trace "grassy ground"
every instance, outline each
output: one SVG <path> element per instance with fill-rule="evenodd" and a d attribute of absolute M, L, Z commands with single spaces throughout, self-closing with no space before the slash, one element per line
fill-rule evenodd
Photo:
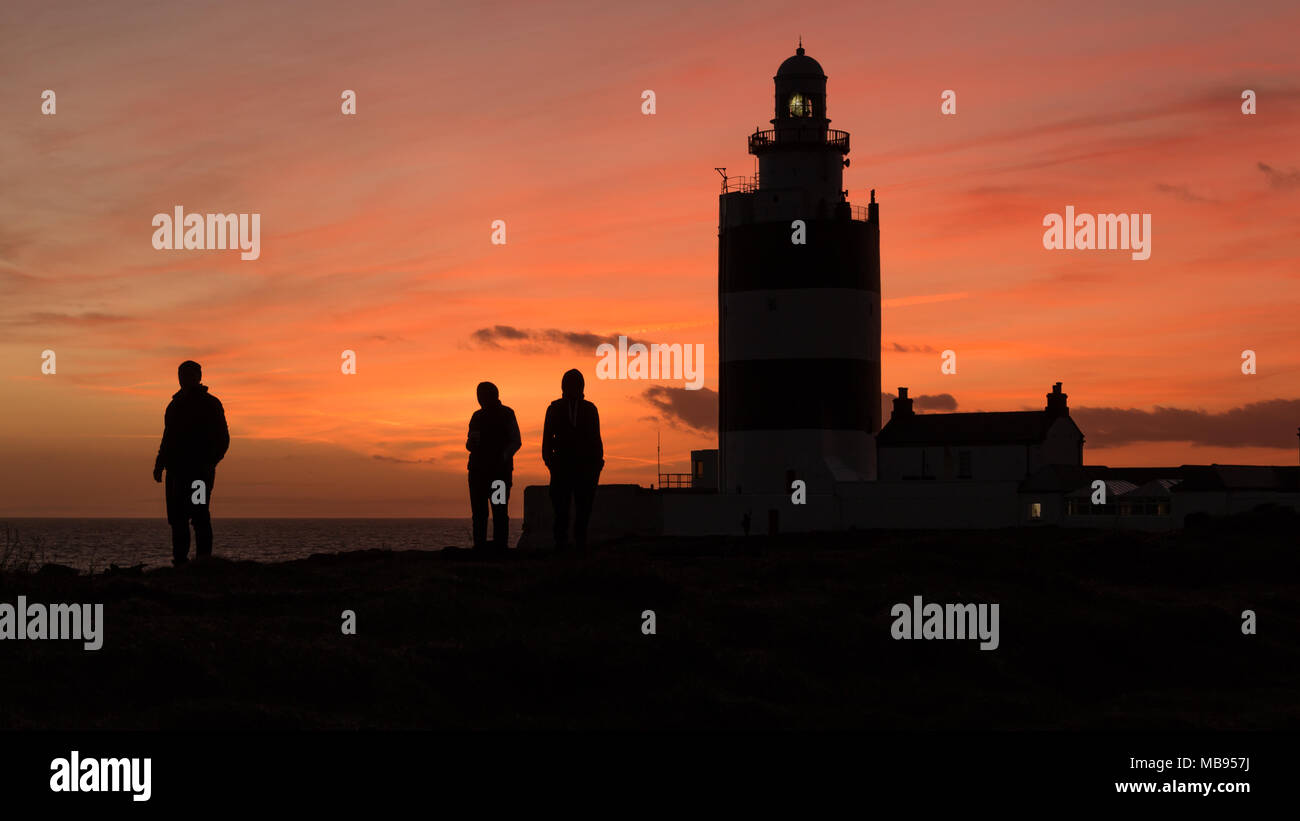
<path fill-rule="evenodd" d="M 70 577 L 54 573 L 0 574 L 0 602 L 104 602 L 104 649 L 87 653 L 77 641 L 0 641 L 0 728 L 642 728 L 1096 729 L 1299 728 L 1300 567 L 1294 530 L 1234 527 L 1161 535 L 1026 529 L 990 532 L 866 532 L 830 535 L 662 540 L 609 546 L 584 562 L 520 553 L 485 561 L 460 552 L 352 552 L 272 565 L 222 561 L 143 573 Z M 928 602 L 998 602 L 1001 648 L 982 652 L 973 641 L 892 641 L 890 607 L 918 595 Z M 1258 614 L 1258 636 L 1241 634 L 1241 610 Z M 340 613 L 356 611 L 358 635 L 342 636 Z M 642 635 L 641 612 L 655 610 L 658 635 Z"/>

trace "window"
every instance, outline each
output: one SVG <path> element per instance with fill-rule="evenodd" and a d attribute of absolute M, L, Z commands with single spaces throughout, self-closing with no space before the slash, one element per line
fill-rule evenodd
<path fill-rule="evenodd" d="M 1161 516 L 1169 516 L 1169 505 L 1167 501 L 1149 500 L 1134 500 L 1130 502 L 1121 502 L 1119 508 L 1120 515 Z"/>
<path fill-rule="evenodd" d="M 1042 517 L 1042 503 L 1035 502 L 1030 504 L 1030 509 L 1029 511 L 1031 520 L 1040 520 Z"/>
<path fill-rule="evenodd" d="M 971 451 L 966 450 L 958 452 L 958 457 L 959 461 L 958 474 L 959 478 L 967 479 L 972 478 L 972 456 Z"/>
<path fill-rule="evenodd" d="M 808 118 L 813 116 L 812 105 L 812 100 L 799 93 L 795 93 L 789 98 L 788 111 L 790 117 L 799 118 Z"/>

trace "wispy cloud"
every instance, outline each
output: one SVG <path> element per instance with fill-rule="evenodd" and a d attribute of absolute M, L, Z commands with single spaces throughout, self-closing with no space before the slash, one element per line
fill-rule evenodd
<path fill-rule="evenodd" d="M 717 431 L 718 403 L 718 395 L 716 391 L 706 388 L 691 390 L 679 387 L 661 386 L 651 386 L 643 392 L 643 398 L 660 411 L 662 416 L 669 424 L 705 432 Z"/>
<path fill-rule="evenodd" d="M 927 304 L 965 299 L 969 296 L 969 292 L 951 292 L 934 294 L 882 299 L 881 303 L 883 307 L 903 307 L 913 305 Z"/>
<path fill-rule="evenodd" d="M 1194 193 L 1187 185 L 1173 185 L 1162 183 L 1157 183 L 1154 188 L 1159 192 L 1168 194 L 1178 199 L 1186 202 L 1209 203 L 1217 202 L 1217 200 Z"/>
<path fill-rule="evenodd" d="M 1257 163 L 1258 169 L 1264 173 L 1270 187 L 1280 190 L 1289 190 L 1300 187 L 1300 171 L 1294 170 L 1284 172 L 1261 161 Z"/>
<path fill-rule="evenodd" d="M 643 391 L 643 398 L 661 412 L 661 418 L 675 426 L 708 432 L 717 431 L 718 403 L 718 392 L 705 388 L 697 391 L 665 386 L 653 386 Z M 952 412 L 958 408 L 957 400 L 949 393 L 913 396 L 915 410 L 923 412 L 928 411 Z M 887 420 L 892 409 L 892 403 L 896 396 L 892 393 L 881 393 L 882 419 Z"/>
<path fill-rule="evenodd" d="M 473 342 L 480 346 L 490 348 L 508 348 L 527 353 L 540 353 L 553 350 L 564 349 L 593 354 L 598 346 L 604 343 L 616 344 L 620 334 L 602 335 L 585 331 L 567 331 L 559 329 L 524 329 L 506 325 L 496 325 L 491 327 L 478 329 L 470 335 Z M 629 339 L 629 345 L 638 341 Z"/>
<path fill-rule="evenodd" d="M 1156 406 L 1153 410 L 1087 407 L 1072 409 L 1071 414 L 1086 435 L 1088 446 L 1103 447 L 1142 442 L 1189 442 L 1198 446 L 1241 447 L 1296 447 L 1296 428 L 1300 423 L 1300 399 L 1273 399 L 1248 404 L 1222 412 Z"/>
<path fill-rule="evenodd" d="M 372 459 L 380 461 L 404 464 L 428 464 L 439 463 L 440 459 L 432 457 L 417 459 L 409 459 L 377 454 L 372 454 Z"/>
<path fill-rule="evenodd" d="M 909 346 L 895 342 L 890 344 L 884 349 L 897 353 L 930 353 L 928 354 L 938 353 L 938 350 L 928 345 L 915 345 Z"/>
<path fill-rule="evenodd" d="M 953 412 L 957 410 L 959 404 L 953 395 L 946 393 L 912 396 L 913 402 L 913 410 L 919 412 L 933 411 L 944 412 Z M 893 408 L 892 402 L 897 398 L 896 394 L 883 391 L 881 395 L 882 411 L 882 423 L 888 420 Z"/>
<path fill-rule="evenodd" d="M 78 314 L 43 312 L 38 312 L 12 316 L 0 316 L 0 323 L 18 326 L 45 326 L 56 325 L 93 326 L 123 323 L 134 321 L 133 317 L 121 315 L 93 312 Z"/>

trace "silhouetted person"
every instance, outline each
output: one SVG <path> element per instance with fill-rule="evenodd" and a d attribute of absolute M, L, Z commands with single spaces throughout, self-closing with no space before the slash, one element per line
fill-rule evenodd
<path fill-rule="evenodd" d="M 492 548 L 499 550 L 508 549 L 508 501 L 512 478 L 514 454 L 522 447 L 520 433 L 514 411 L 500 402 L 498 388 L 491 382 L 482 382 L 476 387 L 480 410 L 474 412 L 470 420 L 466 448 L 470 453 L 468 464 L 474 549 L 488 548 L 486 537 L 489 505 L 492 511 L 493 527 Z M 493 503 L 493 483 L 499 480 L 505 483 L 504 493 L 498 493 L 500 503 Z"/>
<path fill-rule="evenodd" d="M 165 428 L 153 471 L 154 481 L 162 482 L 165 469 L 167 518 L 172 531 L 173 563 L 180 566 L 188 561 L 189 543 L 189 524 L 193 521 L 196 559 L 211 557 L 213 539 L 209 506 L 211 502 L 216 465 L 226 454 L 230 441 L 224 410 L 219 400 L 208 392 L 207 386 L 201 385 L 201 365 L 188 359 L 178 367 L 178 376 L 181 389 L 174 394 L 165 412 Z M 202 494 L 198 497 L 194 482 L 202 482 Z"/>
<path fill-rule="evenodd" d="M 543 435 L 542 456 L 551 476 L 549 489 L 554 511 L 554 538 L 557 553 L 567 549 L 570 503 L 575 507 L 573 538 L 579 553 L 585 553 L 587 530 L 600 473 L 604 466 L 603 449 L 596 406 L 583 398 L 585 383 L 581 373 L 575 369 L 566 372 L 562 379 L 562 397 L 552 402 L 546 412 Z"/>

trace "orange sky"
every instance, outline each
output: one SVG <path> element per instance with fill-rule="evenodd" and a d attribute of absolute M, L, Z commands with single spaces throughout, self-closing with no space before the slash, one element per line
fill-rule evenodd
<path fill-rule="evenodd" d="M 1060 379 L 1089 441 L 1088 462 L 1109 464 L 1295 463 L 1300 387 L 1300 90 L 1295 3 L 881 4 L 789 3 L 516 4 L 306 3 L 52 4 L 6 3 L 0 66 L 0 515 L 162 515 L 162 492 L 149 476 L 178 361 L 194 357 L 227 409 L 234 441 L 214 487 L 214 513 L 226 516 L 465 516 L 464 435 L 478 380 L 495 380 L 524 430 L 516 486 L 544 480 L 538 452 L 542 415 L 567 367 L 582 367 L 602 416 L 608 463 L 604 481 L 654 482 L 656 429 L 662 432 L 665 470 L 685 470 L 689 449 L 714 446 L 715 437 L 666 414 L 647 399 L 645 382 L 595 380 L 595 348 L 568 346 L 552 331 L 705 345 L 706 387 L 716 389 L 716 167 L 752 174 L 744 137 L 772 117 L 772 76 L 799 36 L 827 71 L 831 125 L 852 132 L 849 196 L 862 205 L 873 187 L 881 204 L 884 388 L 954 396 L 960 411 L 1034 408 Z M 1275 400 L 1249 435 L 1113 445 L 1088 426 L 1085 408 L 1184 409 L 1230 424 L 1235 409 Z M 1145 262 L 1121 252 L 1044 251 L 1042 218 L 1070 204 L 1082 211 L 1152 213 L 1153 255 Z M 151 218 L 180 204 L 190 211 L 260 212 L 262 257 L 243 262 L 236 251 L 154 251 Z M 473 332 L 503 324 L 535 334 L 538 341 L 485 344 Z M 940 375 L 938 350 L 957 351 L 958 374 Z M 358 116 L 340 115 L 341 90 L 358 91 Z M 939 115 L 942 90 L 958 92 L 958 116 Z M 490 244 L 492 220 L 507 220 L 508 245 Z M 1258 92 L 1258 114 L 1241 114 L 1241 90 Z M 340 373 L 342 350 L 357 351 L 358 375 Z M 1258 374 L 1241 374 L 1241 350 L 1257 351 Z M 40 93 L 57 92 L 57 115 L 41 116 Z M 57 352 L 57 375 L 41 375 L 41 351 Z M 657 114 L 641 114 L 642 90 L 657 92 Z"/>

